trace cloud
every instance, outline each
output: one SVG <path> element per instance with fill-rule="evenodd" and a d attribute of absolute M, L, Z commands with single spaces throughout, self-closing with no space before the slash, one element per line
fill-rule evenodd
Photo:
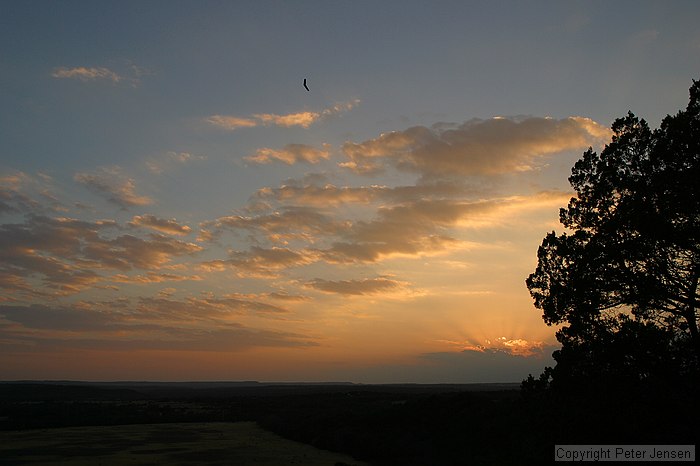
<path fill-rule="evenodd" d="M 139 274 L 133 275 L 117 274 L 107 278 L 106 280 L 117 283 L 138 284 L 143 284 L 158 283 L 176 281 L 200 281 L 204 279 L 197 275 L 180 275 L 165 273 L 148 272 L 147 274 L 143 275 Z"/>
<path fill-rule="evenodd" d="M 350 101 L 336 103 L 330 107 L 326 108 L 321 112 L 323 116 L 330 116 L 340 114 L 351 110 L 358 105 L 359 105 L 360 101 L 359 99 L 355 99 Z"/>
<path fill-rule="evenodd" d="M 447 340 L 440 340 L 441 343 L 445 343 L 459 348 L 463 351 L 490 352 L 501 352 L 512 355 L 529 357 L 534 356 L 541 357 L 544 353 L 546 345 L 540 341 L 530 341 L 520 338 L 508 338 L 502 336 L 491 340 L 487 339 L 480 343 L 475 343 L 468 341 L 464 341 L 460 342 Z"/>
<path fill-rule="evenodd" d="M 15 214 L 44 214 L 52 212 L 59 212 L 68 210 L 66 206 L 53 194 L 52 177 L 40 172 L 35 175 L 30 175 L 21 171 L 16 171 L 12 174 L 0 175 L 0 215 Z"/>
<path fill-rule="evenodd" d="M 56 67 L 52 72 L 51 76 L 55 78 L 64 79 L 77 79 L 82 81 L 105 80 L 111 81 L 117 83 L 125 79 L 124 77 L 105 67 L 76 67 L 72 68 L 60 67 Z"/>
<path fill-rule="evenodd" d="M 286 314 L 287 310 L 278 306 L 230 295 L 222 297 L 189 297 L 183 300 L 177 300 L 165 298 L 140 298 L 137 308 L 142 315 L 142 319 L 153 319 L 176 320 L 181 319 L 185 321 L 193 319 L 214 319 L 218 322 L 223 318 L 234 315 Z"/>
<path fill-rule="evenodd" d="M 335 281 L 320 279 L 316 279 L 306 284 L 307 287 L 326 292 L 344 295 L 367 295 L 376 294 L 388 291 L 392 291 L 404 286 L 405 283 L 385 277 L 372 278 L 357 280 L 347 280 Z"/>
<path fill-rule="evenodd" d="M 42 305 L 31 305 L 27 306 L 11 305 L 0 306 L 0 316 L 10 321 L 20 324 L 28 329 L 68 330 L 79 331 L 93 330 L 103 328 L 110 320 L 108 316 L 103 313 L 97 312 L 88 312 L 77 309 L 53 308 Z"/>
<path fill-rule="evenodd" d="M 329 248 L 321 251 L 323 258 L 332 263 L 349 263 L 356 262 L 371 263 L 380 261 L 388 258 L 401 256 L 408 257 L 419 257 L 430 256 L 465 247 L 464 243 L 448 236 L 436 235 L 409 239 L 408 235 L 404 235 L 395 242 L 365 242 L 357 241 L 336 242 Z"/>
<path fill-rule="evenodd" d="M 93 241 L 83 247 L 83 253 L 86 259 L 94 261 L 96 266 L 121 270 L 158 268 L 168 263 L 172 258 L 187 255 L 191 255 L 203 249 L 198 245 L 177 240 L 158 234 L 149 234 L 147 239 L 140 238 L 132 235 L 122 235 L 110 240 L 101 239 Z"/>
<path fill-rule="evenodd" d="M 267 296 L 272 299 L 284 301 L 307 301 L 310 299 L 308 296 L 298 295 L 294 295 L 286 293 L 277 292 L 273 292 L 268 294 Z"/>
<path fill-rule="evenodd" d="M 37 279 L 42 280 L 34 285 L 41 292 L 40 282 L 50 293 L 67 294 L 76 293 L 105 279 L 98 273 L 103 270 L 117 270 L 125 272 L 135 269 L 157 269 L 166 265 L 174 258 L 193 254 L 202 250 L 197 244 L 183 242 L 160 234 L 151 234 L 144 238 L 128 235 L 121 235 L 111 238 L 103 234 L 107 230 L 119 227 L 114 221 L 101 221 L 91 222 L 62 217 L 53 218 L 42 216 L 33 216 L 20 223 L 0 225 L 0 274 L 4 277 L 0 282 L 10 293 L 27 295 L 26 285 Z"/>
<path fill-rule="evenodd" d="M 181 152 L 169 151 L 160 156 L 152 158 L 145 162 L 147 167 L 152 173 L 161 174 L 167 170 L 172 168 L 175 166 L 179 166 L 191 163 L 195 161 L 199 161 L 206 160 L 206 156 L 200 155 L 196 155 L 186 152 Z"/>
<path fill-rule="evenodd" d="M 51 289 L 66 293 L 74 292 L 93 284 L 99 280 L 99 275 L 91 270 L 80 267 L 70 261 L 63 260 L 63 256 L 80 254 L 80 233 L 84 236 L 93 234 L 95 230 L 89 230 L 86 223 L 73 223 L 60 219 L 55 221 L 44 217 L 34 217 L 24 224 L 0 224 L 0 242 L 3 246 L 0 250 L 0 270 L 5 276 L 4 284 L 8 291 L 26 294 L 25 286 L 31 278 L 37 275 L 43 277 L 44 284 Z"/>
<path fill-rule="evenodd" d="M 418 257 L 442 254 L 453 250 L 478 247 L 477 243 L 457 239 L 452 236 L 456 229 L 492 227 L 498 225 L 504 217 L 512 218 L 517 213 L 527 209 L 561 205 L 569 199 L 569 194 L 556 191 L 549 191 L 527 196 L 515 196 L 474 201 L 455 199 L 434 199 L 414 200 L 395 205 L 378 208 L 375 218 L 369 221 L 359 220 L 338 231 L 330 247 L 317 251 L 326 261 L 338 263 L 359 262 L 372 263 L 396 256 Z"/>
<path fill-rule="evenodd" d="M 464 247 L 465 243 L 453 238 L 447 234 L 447 229 L 467 220 L 471 216 L 480 215 L 493 209 L 494 201 L 479 201 L 473 202 L 449 200 L 425 200 L 410 202 L 389 207 L 380 208 L 375 219 L 368 221 L 357 221 L 339 235 L 342 241 L 338 241 L 322 253 L 326 259 L 333 262 L 375 262 L 387 257 L 399 255 L 410 256 L 433 255 L 457 248 Z"/>
<path fill-rule="evenodd" d="M 284 242 L 294 239 L 304 239 L 313 243 L 316 236 L 333 234 L 347 225 L 335 221 L 330 217 L 315 209 L 304 207 L 295 207 L 289 206 L 268 214 L 253 216 L 236 215 L 221 217 L 212 222 L 205 222 L 200 226 L 212 236 L 217 236 L 224 230 L 246 230 L 256 235 L 262 234 L 269 240 L 273 242 Z"/>
<path fill-rule="evenodd" d="M 318 260 L 317 254 L 306 250 L 296 251 L 286 248 L 275 247 L 271 248 L 263 248 L 254 246 L 248 251 L 230 251 L 228 259 L 204 262 L 200 266 L 203 270 L 212 271 L 234 268 L 238 270 L 238 275 L 242 277 L 273 278 L 278 276 L 280 270 L 307 265 Z"/>
<path fill-rule="evenodd" d="M 94 173 L 87 173 L 83 172 L 74 174 L 74 180 L 83 185 L 100 196 L 105 197 L 108 201 L 118 205 L 124 209 L 129 207 L 153 204 L 153 200 L 149 197 L 136 194 L 135 190 L 136 188 L 134 180 L 123 175 L 118 167 L 104 168 Z"/>
<path fill-rule="evenodd" d="M 260 113 L 254 114 L 250 117 L 241 117 L 229 115 L 213 115 L 204 120 L 210 124 L 229 131 L 233 131 L 241 128 L 254 127 L 261 125 L 266 126 L 270 125 L 284 127 L 291 127 L 298 126 L 303 128 L 307 128 L 319 121 L 348 111 L 352 109 L 360 103 L 359 98 L 351 101 L 337 103 L 327 108 L 320 111 L 306 111 L 286 114 L 264 113 Z"/>
<path fill-rule="evenodd" d="M 223 115 L 214 115 L 207 118 L 206 121 L 211 124 L 226 130 L 231 131 L 241 128 L 254 127 L 258 125 L 258 122 L 252 119 Z"/>
<path fill-rule="evenodd" d="M 254 155 L 245 157 L 245 160 L 255 163 L 262 164 L 267 164 L 273 161 L 280 161 L 289 165 L 301 162 L 312 164 L 318 163 L 322 160 L 327 160 L 330 156 L 330 145 L 323 143 L 323 149 L 317 149 L 311 146 L 303 144 L 289 144 L 284 146 L 282 150 L 276 150 L 268 148 L 264 148 L 258 149 Z"/>
<path fill-rule="evenodd" d="M 465 229 L 499 228 L 518 221 L 526 211 L 565 204 L 571 193 L 550 191 L 524 196 L 494 197 L 475 200 L 464 200 L 473 189 L 462 184 L 445 182 L 413 186 L 402 186 L 391 188 L 383 186 L 356 187 L 316 186 L 286 186 L 260 189 L 253 198 L 253 204 L 265 204 L 270 209 L 269 201 L 302 204 L 294 206 L 284 205 L 271 212 L 263 210 L 257 215 L 239 215 L 223 217 L 201 225 L 210 240 L 220 237 L 223 231 L 248 231 L 250 241 L 257 243 L 264 239 L 273 244 L 294 245 L 295 249 L 284 248 L 302 255 L 293 262 L 301 265 L 321 260 L 332 264 L 355 263 L 373 263 L 396 257 L 423 257 L 440 255 L 461 249 L 472 249 L 481 245 L 463 238 Z M 339 220 L 332 209 L 342 203 L 371 204 L 376 201 L 378 206 L 372 219 Z M 278 277 L 279 267 L 270 271 L 263 267 L 253 266 L 257 261 L 242 253 L 238 253 L 237 267 Z M 229 258 L 217 266 L 223 268 L 234 263 Z M 209 267 L 216 267 L 215 263 L 209 263 Z"/>
<path fill-rule="evenodd" d="M 295 263 L 304 264 L 320 260 L 332 263 L 371 263 L 398 256 L 407 257 L 435 256 L 459 249 L 475 248 L 478 244 L 455 237 L 459 230 L 501 226 L 504 221 L 510 221 L 526 210 L 559 205 L 567 201 L 570 194 L 557 191 L 543 192 L 527 196 L 494 197 L 482 200 L 464 200 L 462 195 L 470 190 L 461 185 L 437 184 L 421 186 L 389 188 L 385 187 L 339 188 L 333 186 L 317 187 L 309 186 L 259 190 L 256 198 L 266 200 L 270 198 L 306 202 L 307 206 L 284 206 L 270 213 L 228 216 L 201 225 L 211 239 L 219 237 L 224 230 L 249 232 L 251 241 L 258 242 L 263 238 L 272 243 L 287 245 L 294 241 L 302 241 L 306 243 Z M 370 220 L 339 220 L 326 213 L 326 209 L 343 202 L 358 202 L 367 203 L 373 200 L 383 201 Z M 259 259 L 254 260 L 245 253 L 236 253 L 237 261 L 225 260 L 219 266 L 223 268 L 227 264 L 260 272 L 267 268 L 255 266 Z M 278 268 L 269 276 L 276 276 Z M 454 199 L 442 195 L 454 195 Z"/>
<path fill-rule="evenodd" d="M 15 213 L 26 213 L 39 210 L 41 205 L 25 194 L 19 191 L 18 187 L 12 185 L 13 177 L 2 177 L 0 180 L 0 215 Z"/>
<path fill-rule="evenodd" d="M 269 329 L 247 327 L 229 318 L 233 316 L 255 313 L 277 313 L 285 311 L 275 306 L 232 298 L 190 298 L 182 301 L 160 298 L 141 298 L 135 305 L 127 301 L 82 303 L 67 306 L 17 305 L 0 305 L 0 346 L 3 340 L 13 342 L 33 351 L 55 351 L 75 349 L 148 350 L 178 350 L 235 351 L 258 347 L 301 347 L 318 346 L 313 339 L 305 335 Z"/>
<path fill-rule="evenodd" d="M 258 119 L 263 125 L 272 125 L 285 127 L 300 126 L 304 128 L 307 128 L 321 117 L 322 114 L 317 112 L 311 112 L 308 111 L 284 115 L 270 114 L 255 114 L 254 117 Z"/>
<path fill-rule="evenodd" d="M 340 187 L 330 184 L 322 186 L 307 185 L 303 186 L 285 185 L 278 188 L 272 188 L 268 187 L 259 189 L 254 196 L 258 199 L 266 201 L 271 200 L 278 202 L 287 202 L 299 205 L 318 207 L 329 206 L 334 206 L 339 204 L 354 203 L 366 204 L 379 197 L 381 192 L 385 191 L 389 188 L 376 186 L 368 187 Z"/>
<path fill-rule="evenodd" d="M 443 182 L 391 187 L 379 185 L 363 186 L 339 186 L 329 183 L 321 186 L 309 183 L 301 184 L 289 179 L 289 183 L 277 188 L 267 187 L 259 189 L 254 195 L 254 199 L 266 202 L 288 203 L 299 206 L 324 207 L 346 204 L 369 204 L 373 202 L 396 202 L 400 203 L 424 199 L 463 198 L 471 194 L 483 195 L 485 190 L 468 186 L 460 182 Z"/>
<path fill-rule="evenodd" d="M 51 77 L 59 79 L 72 79 L 79 80 L 83 82 L 96 81 L 108 81 L 116 84 L 125 82 L 135 86 L 139 84 L 141 77 L 151 72 L 128 61 L 123 61 L 119 67 L 123 70 L 123 74 L 106 67 L 87 67 L 83 66 L 75 67 L 57 67 L 52 70 Z"/>
<path fill-rule="evenodd" d="M 346 142 L 341 149 L 349 160 L 340 165 L 360 174 L 374 174 L 392 166 L 402 170 L 418 173 L 426 179 L 475 175 L 490 175 L 531 170 L 537 167 L 541 157 L 568 150 L 577 150 L 609 140 L 610 130 L 587 118 L 573 117 L 558 119 L 532 117 L 517 119 L 499 117 L 487 120 L 470 120 L 454 128 L 449 125 L 437 125 L 432 128 L 420 126 L 383 134 L 376 138 L 359 143 Z"/>
<path fill-rule="evenodd" d="M 159 218 L 153 215 L 143 215 L 141 216 L 134 216 L 129 223 L 130 226 L 135 227 L 142 226 L 168 234 L 179 235 L 186 235 L 191 232 L 191 228 L 188 226 L 179 224 L 176 219 L 165 219 Z"/>

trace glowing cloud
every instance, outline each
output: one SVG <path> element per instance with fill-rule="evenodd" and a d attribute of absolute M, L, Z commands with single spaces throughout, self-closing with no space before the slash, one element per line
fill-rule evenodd
<path fill-rule="evenodd" d="M 538 158 L 567 150 L 577 150 L 609 140 L 610 131 L 590 119 L 579 117 L 571 117 L 559 120 L 533 117 L 517 119 L 499 117 L 488 120 L 472 120 L 453 128 L 449 125 L 438 125 L 431 128 L 420 126 L 384 134 L 361 143 L 346 142 L 341 150 L 349 160 L 340 165 L 359 174 L 379 173 L 390 165 L 402 170 L 417 172 L 427 179 L 446 177 L 476 175 L 489 175 L 530 170 L 537 167 Z"/>
<path fill-rule="evenodd" d="M 200 155 L 196 155 L 186 152 L 181 152 L 170 151 L 160 156 L 151 158 L 145 162 L 148 169 L 155 174 L 161 174 L 167 170 L 177 166 L 180 166 L 191 163 L 195 161 L 201 161 L 206 160 L 206 156 Z"/>
<path fill-rule="evenodd" d="M 214 115 L 209 117 L 206 121 L 211 124 L 226 130 L 231 131 L 241 128 L 254 127 L 258 125 L 257 121 L 247 118 L 243 118 L 231 116 L 223 115 Z"/>
<path fill-rule="evenodd" d="M 4 244 L 0 252 L 0 284 L 13 294 L 28 295 L 27 285 L 38 278 L 34 294 L 72 294 L 104 280 L 100 272 L 104 270 L 117 270 L 125 272 L 135 269 L 156 269 L 166 266 L 173 258 L 198 253 L 202 248 L 196 244 L 183 242 L 158 234 L 150 234 L 146 239 L 130 235 L 122 235 L 110 238 L 102 234 L 106 230 L 119 228 L 114 221 L 87 222 L 65 217 L 53 218 L 33 216 L 23 223 L 0 225 L 0 243 Z"/>
<path fill-rule="evenodd" d="M 294 207 L 290 206 L 270 213 L 254 216 L 237 215 L 221 217 L 212 222 L 205 222 L 200 226 L 212 237 L 218 236 L 223 230 L 247 230 L 253 233 L 264 235 L 269 240 L 273 242 L 283 242 L 293 239 L 304 239 L 313 243 L 316 236 L 331 235 L 348 225 L 338 222 L 329 216 L 315 209 L 306 207 Z"/>
<path fill-rule="evenodd" d="M 281 150 L 276 150 L 268 148 L 262 148 L 257 150 L 255 155 L 246 157 L 245 160 L 260 164 L 267 164 L 273 161 L 280 161 L 290 165 L 300 162 L 315 164 L 330 157 L 330 145 L 326 144 L 323 145 L 323 150 L 317 149 L 311 146 L 302 144 L 288 144 Z"/>
<path fill-rule="evenodd" d="M 124 77 L 105 67 L 75 67 L 73 68 L 59 67 L 54 69 L 51 75 L 52 77 L 62 79 L 77 79 L 82 81 L 105 80 L 111 81 L 117 83 L 125 79 Z"/>
<path fill-rule="evenodd" d="M 74 177 L 75 181 L 85 186 L 95 193 L 104 197 L 109 201 L 118 205 L 125 209 L 129 207 L 147 205 L 154 203 L 152 199 L 146 196 L 137 195 L 135 192 L 136 187 L 133 179 L 125 177 L 117 166 L 112 168 L 105 168 L 95 173 L 76 173 Z"/>
<path fill-rule="evenodd" d="M 318 255 L 312 251 L 295 251 L 288 248 L 275 247 L 271 248 L 252 247 L 249 251 L 235 251 L 230 253 L 230 258 L 225 260 L 218 260 L 205 262 L 200 265 L 200 269 L 207 271 L 220 271 L 230 267 L 236 269 L 239 277 L 274 278 L 279 277 L 279 271 L 312 263 L 318 260 Z"/>
<path fill-rule="evenodd" d="M 165 219 L 159 218 L 153 215 L 144 215 L 142 216 L 134 216 L 129 225 L 134 227 L 141 226 L 153 229 L 164 233 L 178 235 L 186 235 L 190 233 L 191 228 L 185 225 L 179 225 L 175 219 Z"/>
<path fill-rule="evenodd" d="M 271 114 L 255 114 L 254 117 L 260 120 L 263 124 L 268 125 L 270 124 L 283 127 L 300 126 L 304 128 L 308 128 L 312 124 L 320 118 L 321 114 L 316 112 L 310 112 L 303 112 L 283 115 Z"/>
<path fill-rule="evenodd" d="M 332 106 L 320 111 L 306 111 L 286 114 L 264 113 L 253 114 L 252 117 L 241 117 L 229 115 L 213 115 L 207 118 L 206 122 L 223 129 L 231 131 L 241 128 L 252 127 L 263 125 L 267 126 L 270 125 L 284 127 L 291 127 L 298 126 L 303 128 L 307 128 L 322 119 L 343 113 L 349 111 L 359 104 L 360 100 L 356 99 L 348 102 L 337 103 Z"/>
<path fill-rule="evenodd" d="M 480 343 L 476 343 L 471 341 L 460 341 L 440 340 L 439 342 L 444 343 L 464 351 L 483 352 L 501 352 L 513 355 L 529 357 L 532 356 L 542 356 L 545 345 L 542 341 L 530 341 L 520 338 L 508 338 L 501 336 L 492 340 L 487 339 Z"/>
<path fill-rule="evenodd" d="M 358 280 L 347 280 L 335 281 L 320 279 L 316 279 L 306 284 L 307 287 L 326 292 L 344 295 L 365 295 L 376 294 L 388 291 L 392 291 L 406 284 L 386 277 L 371 278 Z"/>

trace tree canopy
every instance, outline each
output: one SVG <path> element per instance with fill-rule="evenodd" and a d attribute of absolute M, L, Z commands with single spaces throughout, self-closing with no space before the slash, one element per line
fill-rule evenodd
<path fill-rule="evenodd" d="M 624 377 L 635 380 L 679 374 L 697 373 L 700 354 L 700 338 L 698 334 L 700 258 L 700 82 L 693 80 L 688 108 L 664 119 L 658 129 L 651 130 L 646 122 L 630 112 L 612 124 L 613 138 L 599 154 L 590 148 L 574 166 L 569 180 L 576 194 L 560 212 L 560 221 L 567 231 L 559 236 L 554 232 L 547 234 L 538 250 L 538 266 L 526 282 L 537 308 L 543 310 L 543 319 L 549 325 L 562 325 L 556 336 L 563 348 L 553 355 L 558 364 L 552 372 L 554 379 L 570 377 Z"/>

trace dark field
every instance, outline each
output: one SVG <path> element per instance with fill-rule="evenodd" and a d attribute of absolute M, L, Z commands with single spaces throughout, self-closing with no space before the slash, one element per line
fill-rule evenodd
<path fill-rule="evenodd" d="M 240 383 L 151 384 L 147 383 L 106 384 L 0 383 L 0 463 L 4 464 L 55 464 L 58 458 L 66 464 L 232 464 L 314 464 L 433 465 L 499 465 L 544 464 L 552 462 L 554 444 L 695 444 L 697 409 L 694 395 L 666 397 L 661 392 L 625 393 L 625 397 L 611 393 L 582 393 L 567 399 L 521 393 L 517 385 L 307 385 Z M 349 455 L 333 456 L 322 449 Z"/>
<path fill-rule="evenodd" d="M 283 464 L 318 466 L 334 465 L 338 463 L 360 466 L 365 465 L 345 455 L 324 451 L 302 443 L 290 441 L 263 429 L 252 422 L 230 423 L 182 423 L 76 427 L 4 432 L 0 432 L 0 457 L 2 464 L 13 465 L 115 465 L 256 465 L 273 466 Z"/>

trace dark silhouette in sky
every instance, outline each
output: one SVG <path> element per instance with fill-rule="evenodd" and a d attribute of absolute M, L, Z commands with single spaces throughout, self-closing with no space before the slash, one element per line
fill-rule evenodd
<path fill-rule="evenodd" d="M 304 88 L 308 91 L 310 91 L 310 90 L 307 85 L 307 80 L 308 79 L 304 78 L 303 83 Z"/>

